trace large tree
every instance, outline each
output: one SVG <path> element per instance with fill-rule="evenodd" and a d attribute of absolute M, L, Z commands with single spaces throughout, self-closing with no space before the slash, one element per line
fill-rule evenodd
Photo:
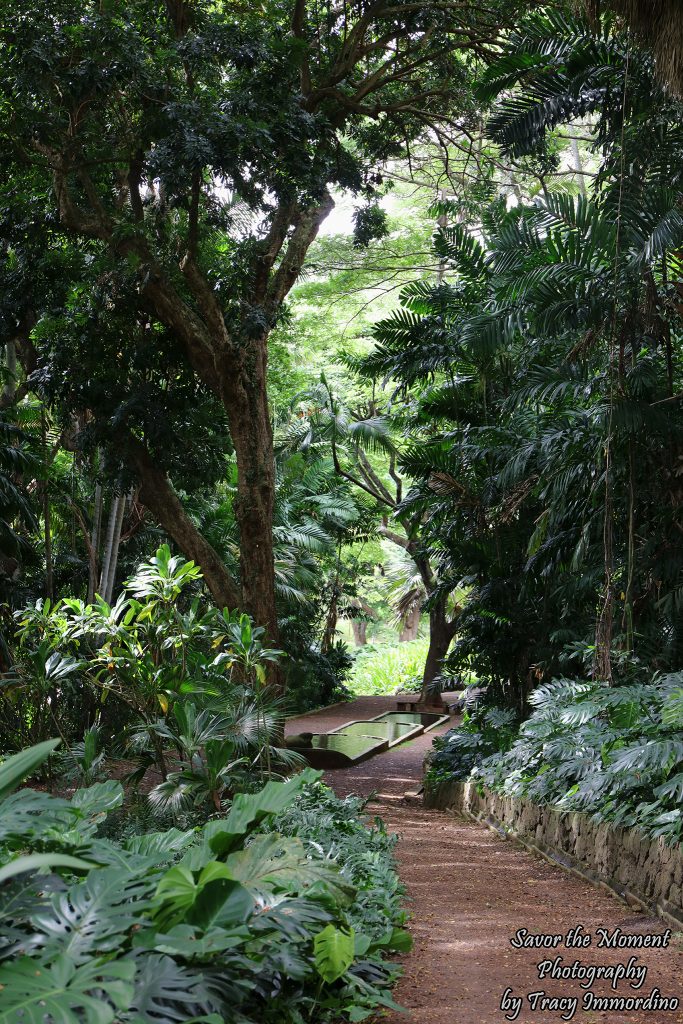
<path fill-rule="evenodd" d="M 120 299 L 174 335 L 202 386 L 224 405 L 239 469 L 236 513 L 240 528 L 241 590 L 186 516 L 162 460 L 151 459 L 142 431 L 130 422 L 130 455 L 147 505 L 179 547 L 201 562 L 207 584 L 218 603 L 241 604 L 276 637 L 272 531 L 274 479 L 271 420 L 266 389 L 268 338 L 322 222 L 332 208 L 331 188 L 370 192 L 368 173 L 375 164 L 400 153 L 428 126 L 441 127 L 468 92 L 468 61 L 486 55 L 500 28 L 494 5 L 483 11 L 435 0 L 352 0 L 309 3 L 305 0 L 265 0 L 262 4 L 137 0 L 114 4 L 106 0 L 6 0 L 1 17 L 0 129 L 3 169 L 10 188 L 36 197 L 35 213 L 90 247 L 117 278 Z"/>

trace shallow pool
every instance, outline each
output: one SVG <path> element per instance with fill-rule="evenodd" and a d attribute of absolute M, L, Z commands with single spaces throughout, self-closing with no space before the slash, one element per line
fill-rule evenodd
<path fill-rule="evenodd" d="M 373 721 L 380 722 L 386 721 L 412 725 L 413 727 L 417 725 L 428 726 L 438 722 L 442 716 L 437 713 L 429 712 L 387 712 Z"/>
<path fill-rule="evenodd" d="M 388 719 L 390 720 L 376 720 L 352 722 L 344 726 L 337 735 L 355 735 L 375 737 L 387 740 L 391 743 L 400 738 L 413 732 L 416 727 L 416 723 L 402 722 L 398 720 Z"/>
<path fill-rule="evenodd" d="M 357 758 L 373 749 L 385 746 L 387 740 L 382 737 L 372 737 L 360 735 L 349 735 L 345 733 L 332 733 L 330 734 L 314 734 L 311 741 L 311 748 L 321 750 L 329 750 L 338 752 L 352 758 Z"/>

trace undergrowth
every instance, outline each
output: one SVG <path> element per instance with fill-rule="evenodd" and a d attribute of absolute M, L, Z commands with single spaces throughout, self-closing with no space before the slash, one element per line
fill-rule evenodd
<path fill-rule="evenodd" d="M 388 695 L 410 688 L 419 687 L 424 669 L 428 646 L 428 639 L 419 638 L 414 641 L 397 642 L 392 646 L 376 646 L 369 644 L 359 650 L 346 685 L 354 696 L 371 695 Z"/>
<path fill-rule="evenodd" d="M 10 757 L 0 765 L 0 1019 L 7 1024 L 84 1024 L 225 1024 L 293 1024 L 363 1020 L 382 1007 L 394 1007 L 389 991 L 398 971 L 385 955 L 410 946 L 393 859 L 393 840 L 378 823 L 366 830 L 359 801 L 336 799 L 311 769 L 285 782 L 270 782 L 257 793 L 236 795 L 227 812 L 198 827 L 132 834 L 119 822 L 107 837 L 106 816 L 122 806 L 122 785 L 111 780 L 77 791 L 70 801 L 29 789 L 11 792 L 49 756 L 56 744 L 50 741 Z"/>
<path fill-rule="evenodd" d="M 506 795 L 524 797 L 568 811 L 578 810 L 621 826 L 635 826 L 651 837 L 662 837 L 669 845 L 682 839 L 683 766 L 683 673 L 672 673 L 648 682 L 609 687 L 601 683 L 559 679 L 534 691 L 529 699 L 533 712 L 515 733 L 510 713 L 496 708 L 483 709 L 475 716 L 447 734 L 431 757 L 426 784 L 431 787 L 448 778 L 470 778 Z"/>

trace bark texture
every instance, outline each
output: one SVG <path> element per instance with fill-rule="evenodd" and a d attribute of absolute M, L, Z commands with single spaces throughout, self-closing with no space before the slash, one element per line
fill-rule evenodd
<path fill-rule="evenodd" d="M 355 646 L 363 646 L 367 644 L 367 621 L 354 619 L 350 621 L 351 623 Z"/>
<path fill-rule="evenodd" d="M 268 404 L 266 378 L 267 370 L 267 336 L 262 336 L 246 348 L 238 362 L 238 373 L 231 372 L 234 360 L 227 360 L 221 380 L 221 397 L 228 414 L 229 424 L 238 464 L 238 493 L 234 508 L 240 532 L 241 584 L 241 605 L 265 630 L 270 643 L 276 643 L 278 634 L 274 582 L 274 557 L 272 527 L 275 490 L 275 475 L 272 428 Z"/>
<path fill-rule="evenodd" d="M 417 639 L 420 619 L 420 608 L 415 606 L 404 620 L 399 635 L 399 642 L 409 642 Z"/>
<path fill-rule="evenodd" d="M 231 610 L 240 606 L 240 594 L 226 567 L 215 550 L 197 529 L 185 511 L 166 474 L 152 460 L 147 450 L 141 446 L 132 448 L 131 454 L 140 483 L 139 497 L 186 557 L 201 566 L 206 584 L 216 605 L 221 609 L 227 607 Z"/>
<path fill-rule="evenodd" d="M 451 643 L 457 631 L 459 607 L 449 619 L 446 608 L 446 598 L 442 598 L 431 608 L 429 613 L 430 623 L 429 646 L 424 670 L 421 697 L 421 701 L 429 703 L 433 701 L 434 697 L 432 684 L 441 672 L 443 663 Z"/>

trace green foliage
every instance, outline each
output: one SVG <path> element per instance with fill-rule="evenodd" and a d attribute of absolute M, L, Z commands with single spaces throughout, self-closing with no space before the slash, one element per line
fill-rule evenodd
<path fill-rule="evenodd" d="M 401 457 L 402 469 L 416 483 L 402 501 L 402 513 L 422 522 L 421 545 L 439 565 L 439 582 L 429 599 L 461 589 L 466 595 L 450 663 L 455 672 L 470 668 L 502 688 L 518 706 L 533 682 L 559 672 L 573 656 L 570 643 L 593 636 L 597 609 L 604 600 L 604 521 L 610 522 L 612 554 L 610 592 L 616 649 L 627 650 L 656 667 L 676 667 L 680 658 L 681 615 L 677 529 L 669 513 L 680 420 L 673 398 L 680 374 L 680 316 L 672 311 L 665 329 L 651 302 L 663 309 L 670 289 L 665 266 L 683 240 L 683 230 L 673 193 L 652 184 L 635 205 L 622 208 L 618 247 L 613 189 L 594 200 L 549 194 L 534 204 L 490 205 L 475 232 L 461 225 L 441 231 L 435 244 L 451 276 L 447 283 L 414 285 L 402 294 L 402 308 L 376 326 L 376 347 L 363 364 L 373 379 L 392 377 L 404 398 L 411 437 Z M 607 498 L 603 459 L 608 444 L 611 458 Z M 655 492 L 640 485 L 644 478 L 655 482 Z M 608 498 L 615 512 L 604 512 Z"/>
<path fill-rule="evenodd" d="M 680 797 L 683 792 L 683 738 L 681 734 L 681 673 L 657 677 L 651 682 L 609 687 L 598 683 L 559 679 L 536 689 L 530 697 L 532 714 L 520 727 L 513 743 L 509 713 L 495 708 L 481 712 L 461 730 L 453 730 L 432 757 L 429 777 L 433 785 L 447 777 L 472 778 L 504 794 L 522 796 L 566 810 L 581 810 L 618 825 L 637 827 L 651 837 L 661 837 L 668 843 L 680 842 L 683 832 Z"/>
<path fill-rule="evenodd" d="M 208 813 L 220 812 L 225 799 L 239 789 L 252 787 L 270 776 L 290 770 L 301 762 L 297 755 L 278 745 L 284 718 L 284 703 L 265 686 L 264 665 L 278 657 L 280 652 L 264 647 L 262 633 L 246 615 L 205 609 L 191 592 L 200 578 L 198 569 L 163 546 L 126 584 L 126 591 L 111 608 L 99 598 L 91 606 L 74 599 L 42 603 L 18 613 L 21 660 L 6 684 L 6 715 L 15 715 L 17 697 L 31 684 L 32 700 L 23 706 L 26 719 L 15 724 L 18 736 L 25 725 L 34 733 L 55 728 L 55 707 L 68 697 L 65 680 L 86 691 L 98 725 L 85 730 L 84 737 L 58 756 L 56 765 L 63 781 L 87 784 L 101 776 L 104 766 L 104 739 L 116 750 L 123 750 L 137 763 L 128 780 L 139 783 L 149 767 L 156 765 L 164 777 L 148 796 L 158 814 L 182 813 L 185 820 L 203 820 Z M 125 728 L 120 730 L 121 716 L 111 714 L 123 707 Z"/>
<path fill-rule="evenodd" d="M 98 728 L 94 726 L 85 730 L 82 740 L 71 745 L 66 751 L 60 752 L 57 765 L 60 774 L 64 781 L 82 786 L 87 786 L 98 781 L 103 777 L 105 769 L 105 752 L 100 743 L 100 736 Z"/>
<path fill-rule="evenodd" d="M 379 1005 L 393 1005 L 387 991 L 396 969 L 383 962 L 383 952 L 407 946 L 398 926 L 404 918 L 391 852 L 392 840 L 379 830 L 366 830 L 358 819 L 359 803 L 338 801 L 316 781 L 320 774 L 309 770 L 284 783 L 269 782 L 260 792 L 235 797 L 227 815 L 194 830 L 143 835 L 117 842 L 101 835 L 101 824 L 111 803 L 101 786 L 82 791 L 71 802 L 23 789 L 20 802 L 3 797 L 0 854 L 2 889 L 0 961 L 3 1024 L 42 1020 L 46 1014 L 67 1024 L 126 1022 L 179 1022 L 191 1019 L 298 1024 L 305 1020 L 361 1019 Z M 13 756 L 0 766 L 0 787 L 5 795 L 55 747 L 50 745 Z M 362 904 L 374 899 L 367 929 L 362 922 Z"/>
<path fill-rule="evenodd" d="M 0 707 L 8 724 L 4 744 L 19 746 L 23 737 L 40 739 L 56 729 L 56 707 L 74 696 L 89 708 L 93 723 L 61 758 L 60 765 L 70 779 L 93 782 L 103 767 L 105 743 L 126 744 L 138 763 L 134 777 L 138 779 L 155 763 L 165 778 L 153 796 L 159 807 L 195 808 L 207 802 L 218 811 L 223 796 L 250 772 L 260 775 L 292 767 L 292 755 L 273 744 L 284 719 L 283 701 L 266 686 L 266 666 L 279 658 L 282 652 L 263 645 L 264 628 L 254 626 L 247 614 L 208 607 L 193 593 L 202 577 L 199 568 L 162 544 L 152 559 L 139 566 L 112 607 L 98 596 L 92 605 L 71 597 L 57 602 L 41 601 L 15 614 L 20 653 L 12 673 L 0 683 Z M 176 749 L 182 768 L 167 778 L 166 750 Z M 16 714 L 22 697 L 22 714 Z"/>
<path fill-rule="evenodd" d="M 325 982 L 331 983 L 337 980 L 346 972 L 353 962 L 355 945 L 353 929 L 346 932 L 330 924 L 315 936 L 314 943 L 314 953 L 316 969 Z"/>
<path fill-rule="evenodd" d="M 508 751 L 517 733 L 515 714 L 509 709 L 487 706 L 485 702 L 481 703 L 476 702 L 464 711 L 462 724 L 450 729 L 445 735 L 434 740 L 434 749 L 428 756 L 426 764 L 425 785 L 431 788 L 448 779 L 465 780 L 482 761 L 497 753 Z"/>
<path fill-rule="evenodd" d="M 40 466 L 32 447 L 29 434 L 12 420 L 11 414 L 3 410 L 0 414 L 0 551 L 5 558 L 14 559 L 14 567 L 18 566 L 17 559 L 30 553 L 31 546 L 27 539 L 26 533 L 36 529 L 37 517 L 27 490 L 31 477 L 40 476 Z M 2 568 L 2 575 L 11 578 L 14 570 L 9 565 Z"/>
<path fill-rule="evenodd" d="M 354 245 L 359 248 L 367 248 L 372 241 L 380 240 L 388 234 L 387 217 L 386 211 L 376 202 L 372 202 L 367 205 L 356 209 L 353 216 L 354 226 Z"/>
<path fill-rule="evenodd" d="M 292 710 L 307 710 L 344 697 L 343 680 L 350 661 L 343 644 L 321 644 L 327 612 L 334 587 L 340 546 L 353 540 L 358 531 L 365 529 L 367 516 L 343 483 L 336 479 L 330 460 L 321 457 L 319 450 L 303 439 L 302 450 L 292 451 L 291 434 L 301 435 L 301 422 L 287 410 L 288 419 L 275 436 L 277 481 L 273 533 L 275 565 L 275 586 L 279 606 L 280 644 L 285 654 L 281 666 Z M 216 508 L 215 498 L 196 506 L 203 531 L 219 551 L 227 551 L 231 560 L 238 546 L 239 535 L 232 505 L 232 496 L 228 494 Z"/>
<path fill-rule="evenodd" d="M 377 817 L 370 823 L 363 816 L 365 801 L 352 796 L 341 799 L 320 782 L 307 787 L 299 798 L 277 817 L 274 825 L 280 833 L 301 837 L 311 857 L 331 860 L 338 865 L 342 875 L 356 890 L 354 902 L 348 909 L 348 919 L 356 934 L 357 947 L 362 935 L 368 936 L 375 948 L 405 949 L 410 940 L 400 929 L 407 919 L 403 904 L 404 890 L 394 870 L 393 851 L 398 837 L 387 832 L 381 819 Z M 391 937 L 387 937 L 387 928 L 392 928 Z"/>
<path fill-rule="evenodd" d="M 0 965 L 0 982 L 6 1007 L 0 1014 L 0 1021 L 9 1024 L 22 1020 L 35 1024 L 43 1024 L 46 1018 L 62 1021 L 66 1024 L 79 1024 L 84 1020 L 91 1024 L 111 1024 L 118 1012 L 126 1011 L 133 1002 L 135 966 L 132 962 L 86 963 L 77 967 L 67 956 L 56 956 L 52 962 L 38 964 L 30 958 L 21 958 L 11 965 Z M 104 989 L 107 994 L 105 999 L 100 994 Z"/>
<path fill-rule="evenodd" d="M 369 644 L 358 649 L 348 683 L 349 690 L 355 695 L 383 695 L 396 693 L 407 687 L 412 689 L 415 678 L 421 679 L 428 647 L 428 639 L 418 639 L 414 641 L 395 642 L 391 644 Z"/>
<path fill-rule="evenodd" d="M 64 431 L 74 478 L 82 473 L 144 503 L 172 536 L 187 538 L 194 533 L 193 519 L 182 516 L 185 500 L 220 503 L 227 477 L 226 454 L 235 448 L 239 474 L 240 550 L 214 553 L 199 543 L 222 589 L 230 593 L 236 561 L 243 578 L 254 570 L 264 543 L 270 550 L 274 488 L 266 374 L 269 335 L 287 315 L 285 302 L 332 202 L 330 191 L 347 191 L 370 201 L 358 225 L 361 242 L 382 235 L 384 213 L 374 200 L 379 164 L 398 157 L 446 111 L 471 105 L 470 49 L 478 54 L 480 30 L 489 40 L 489 17 L 430 2 L 422 9 L 401 2 L 394 10 L 348 5 L 339 12 L 270 0 L 257 8 L 208 2 L 162 5 L 143 0 L 124 10 L 113 3 L 7 0 L 0 19 L 0 45 L 9 58 L 0 75 L 2 286 L 0 297 L 0 340 L 13 339 L 19 321 L 24 367 Z M 60 505 L 72 513 L 71 542 L 61 545 L 63 560 L 92 577 L 99 550 L 89 545 L 98 499 L 77 485 Z M 269 611 L 257 614 L 261 625 L 274 620 L 274 576 L 268 556 L 256 589 Z M 46 521 L 46 592 L 52 593 L 51 526 Z M 132 540 L 142 523 L 139 503 L 126 534 Z"/>
<path fill-rule="evenodd" d="M 59 740 L 47 740 L 28 749 L 19 752 L 6 759 L 2 764 L 2 770 L 0 774 L 0 799 L 4 799 L 14 791 L 22 780 L 33 773 L 59 745 Z"/>

